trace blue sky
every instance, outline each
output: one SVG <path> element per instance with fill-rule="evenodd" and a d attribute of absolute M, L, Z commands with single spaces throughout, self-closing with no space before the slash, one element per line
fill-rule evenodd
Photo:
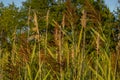
<path fill-rule="evenodd" d="M 119 4 L 118 5 L 118 0 L 105 0 L 105 4 L 107 4 L 107 5 L 110 9 L 112 11 L 116 9 L 116 8 Z M 1 3 L 1 1 L 6 5 L 7 5 L 13 2 L 17 5 L 15 6 L 22 6 L 21 2 L 26 0 L 0 0 Z"/>
<path fill-rule="evenodd" d="M 120 4 L 118 4 L 118 0 L 104 0 L 106 5 L 110 8 L 111 12 L 112 11 L 116 9 L 116 6 L 117 8 Z"/>
<path fill-rule="evenodd" d="M 5 6 L 13 2 L 14 2 L 16 6 L 22 6 L 21 2 L 23 1 L 27 1 L 25 0 L 0 0 L 0 2 L 3 2 Z"/>

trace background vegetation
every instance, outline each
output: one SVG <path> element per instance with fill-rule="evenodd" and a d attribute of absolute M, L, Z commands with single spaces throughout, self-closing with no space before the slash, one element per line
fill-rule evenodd
<path fill-rule="evenodd" d="M 19 8 L 13 3 L 8 6 L 4 6 L 2 2 L 0 4 L 0 80 L 119 80 L 120 72 L 120 39 L 120 11 L 119 6 L 115 12 L 110 12 L 109 8 L 105 5 L 104 0 L 26 0 L 21 8 Z"/>

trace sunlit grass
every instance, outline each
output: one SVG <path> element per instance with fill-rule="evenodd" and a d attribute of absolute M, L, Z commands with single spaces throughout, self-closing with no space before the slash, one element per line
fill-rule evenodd
<path fill-rule="evenodd" d="M 75 28 L 76 26 L 74 23 L 75 18 L 71 16 L 71 13 L 67 12 L 68 22 L 69 26 L 66 26 L 65 20 L 65 16 L 64 14 L 60 23 L 53 19 L 54 20 L 50 23 L 49 22 L 49 9 L 48 11 L 45 20 L 46 21 L 45 30 L 45 34 L 41 34 L 39 31 L 38 19 L 37 14 L 34 10 L 33 13 L 34 13 L 33 17 L 34 17 L 33 22 L 34 26 L 29 30 L 34 32 L 37 34 L 30 35 L 29 31 L 28 30 L 27 37 L 24 33 L 19 36 L 18 35 L 13 33 L 14 36 L 12 38 L 16 37 L 20 40 L 16 41 L 18 40 L 13 40 L 11 44 L 11 51 L 7 48 L 0 48 L 0 80 L 119 80 L 120 72 L 117 71 L 119 63 L 118 60 L 118 53 L 116 53 L 114 49 L 113 53 L 110 47 L 110 38 L 103 33 L 102 25 L 100 21 L 96 18 L 96 22 L 98 29 L 94 28 L 95 26 L 87 25 L 86 13 L 83 11 L 80 25 L 76 27 L 80 27 L 79 31 L 77 32 Z M 49 33 L 48 28 L 49 28 L 49 24 L 50 24 L 54 27 L 55 31 L 54 33 Z M 52 35 L 52 39 L 50 42 L 48 38 L 50 34 Z M 69 29 L 65 28 L 67 27 L 71 27 Z M 87 35 L 91 37 L 88 39 Z"/>

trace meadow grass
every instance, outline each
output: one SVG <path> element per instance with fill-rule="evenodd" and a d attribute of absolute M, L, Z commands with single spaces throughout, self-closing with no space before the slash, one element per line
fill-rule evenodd
<path fill-rule="evenodd" d="M 110 38 L 105 37 L 105 34 L 91 27 L 89 29 L 91 39 L 88 41 L 91 43 L 87 43 L 87 27 L 86 15 L 83 10 L 83 14 L 81 18 L 81 24 L 80 26 L 81 28 L 77 34 L 76 33 L 73 22 L 70 22 L 71 31 L 70 36 L 65 28 L 66 23 L 65 25 L 64 14 L 63 16 L 62 23 L 60 25 L 57 21 L 53 20 L 52 24 L 56 29 L 56 34 L 54 34 L 57 39 L 53 39 L 56 44 L 56 46 L 49 45 L 48 38 L 49 32 L 48 34 L 49 20 L 49 10 L 48 10 L 46 18 L 46 30 L 45 35 L 43 35 L 39 33 L 39 29 L 36 12 L 34 12 L 34 28 L 30 29 L 37 33 L 35 34 L 30 36 L 29 33 L 25 38 L 22 34 L 18 44 L 14 40 L 11 44 L 12 48 L 10 52 L 7 48 L 0 48 L 0 76 L 0 80 L 119 80 L 120 72 L 116 71 L 118 70 L 118 60 L 117 56 L 114 56 L 119 53 L 113 53 L 110 49 Z M 32 37 L 31 36 L 35 38 L 35 39 L 34 43 L 30 43 L 28 39 L 28 38 Z M 99 25 L 102 23 L 98 21 L 99 28 L 103 26 Z M 89 49 L 94 48 L 94 51 Z"/>

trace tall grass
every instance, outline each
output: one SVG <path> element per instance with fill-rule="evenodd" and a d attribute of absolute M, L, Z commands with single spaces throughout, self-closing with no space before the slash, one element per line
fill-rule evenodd
<path fill-rule="evenodd" d="M 96 25 L 98 25 L 98 29 L 94 28 L 96 26 L 91 26 L 91 27 L 87 25 L 87 15 L 85 11 L 86 10 L 83 10 L 81 19 L 81 22 L 79 26 L 80 28 L 78 34 L 75 30 L 76 25 L 74 23 L 75 18 L 73 17 L 76 16 L 70 13 L 73 13 L 69 11 L 69 7 L 65 14 L 63 14 L 63 17 L 60 24 L 54 20 L 50 23 L 49 22 L 49 18 L 50 10 L 47 12 L 45 20 L 46 22 L 46 30 L 45 35 L 39 33 L 39 28 L 38 21 L 37 12 L 33 11 L 34 23 L 33 21 L 34 27 L 30 29 L 35 32 L 37 33 L 33 35 L 29 35 L 29 32 L 27 33 L 28 35 L 24 34 L 19 37 L 18 36 L 19 41 L 14 40 L 11 44 L 12 49 L 9 52 L 7 48 L 0 48 L 0 80 L 119 80 L 120 72 L 116 71 L 119 69 L 119 65 L 120 65 L 118 60 L 119 52 L 115 53 L 110 50 L 110 38 L 104 37 L 106 36 L 103 32 L 102 28 L 101 23 L 99 20 L 95 14 L 97 14 L 93 7 L 92 6 L 92 10 L 95 12 L 91 15 L 95 17 L 96 17 Z M 53 24 L 51 25 L 54 26 L 55 31 L 53 35 L 54 44 L 54 48 L 53 46 L 49 44 L 48 37 L 49 33 L 48 32 L 49 24 Z M 87 40 L 87 36 L 89 31 L 91 39 L 90 37 L 89 42 L 88 44 Z M 65 18 L 69 19 L 68 20 L 69 26 L 66 26 Z M 64 27 L 70 27 L 70 32 Z M 34 43 L 30 42 L 31 39 L 35 39 Z M 16 33 L 13 37 L 17 37 Z M 29 24 L 29 19 L 28 21 L 28 26 Z M 90 3 L 89 6 L 91 7 Z M 119 49 L 116 50 L 119 51 Z M 67 13 L 67 17 L 66 16 Z"/>

